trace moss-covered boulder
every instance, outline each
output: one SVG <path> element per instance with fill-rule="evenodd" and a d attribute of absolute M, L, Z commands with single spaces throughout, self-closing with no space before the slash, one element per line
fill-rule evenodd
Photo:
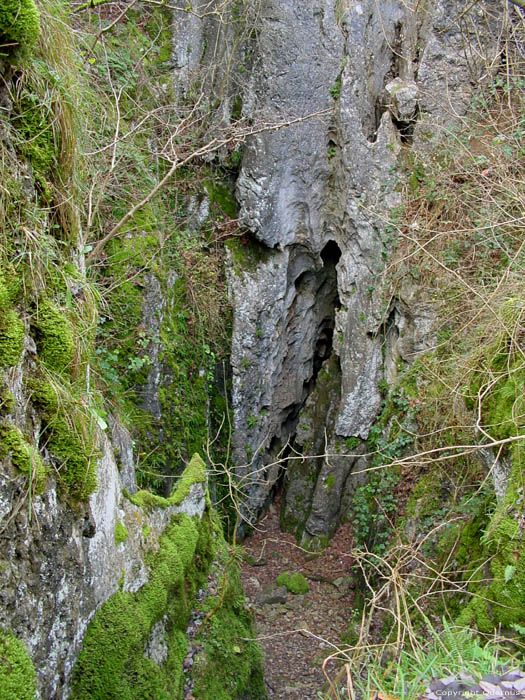
<path fill-rule="evenodd" d="M 293 594 L 305 594 L 309 592 L 309 585 L 304 575 L 298 572 L 294 573 L 288 571 L 282 573 L 278 576 L 276 581 L 279 586 L 285 586 L 288 591 Z"/>

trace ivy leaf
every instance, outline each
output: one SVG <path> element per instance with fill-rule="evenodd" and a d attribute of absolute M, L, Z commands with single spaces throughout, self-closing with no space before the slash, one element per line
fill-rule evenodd
<path fill-rule="evenodd" d="M 233 652 L 237 654 L 243 653 L 239 645 L 234 645 L 233 648 Z"/>

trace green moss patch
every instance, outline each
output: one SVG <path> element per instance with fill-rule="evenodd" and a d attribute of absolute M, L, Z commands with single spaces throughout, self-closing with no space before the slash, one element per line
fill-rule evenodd
<path fill-rule="evenodd" d="M 33 0 L 3 0 L 0 9 L 0 55 L 7 57 L 8 61 L 13 61 L 18 58 L 28 56 L 31 52 L 39 37 L 40 27 L 40 15 Z"/>
<path fill-rule="evenodd" d="M 115 525 L 114 538 L 115 543 L 118 547 L 122 543 L 126 541 L 128 537 L 128 531 L 125 525 L 121 521 L 117 521 Z"/>
<path fill-rule="evenodd" d="M 26 440 L 23 434 L 16 426 L 8 424 L 4 424 L 0 426 L 0 458 L 10 457 L 13 466 L 28 477 L 30 483 L 34 488 L 36 493 L 40 493 L 44 490 L 47 470 L 42 461 L 36 448 Z"/>
<path fill-rule="evenodd" d="M 36 693 L 36 682 L 35 669 L 24 644 L 11 633 L 0 630 L 0 700 L 34 700 Z"/>
<path fill-rule="evenodd" d="M 35 338 L 39 355 L 48 368 L 58 372 L 71 371 L 76 352 L 74 327 L 63 312 L 46 298 L 42 298 L 39 303 L 34 322 Z"/>
<path fill-rule="evenodd" d="M 8 367 L 16 365 L 19 361 L 22 354 L 25 334 L 25 328 L 23 322 L 13 309 L 2 310 L 0 317 L 0 367 Z"/>
<path fill-rule="evenodd" d="M 220 563 L 224 571 L 219 577 L 219 588 L 222 599 L 218 607 L 218 595 L 208 598 L 203 605 L 204 611 L 212 615 L 204 626 L 199 639 L 203 646 L 203 653 L 197 656 L 193 671 L 194 695 L 202 700 L 235 700 L 249 696 L 253 700 L 263 700 L 267 697 L 262 672 L 262 655 L 258 644 L 252 640 L 255 631 L 252 616 L 245 608 L 245 599 L 240 580 L 237 563 L 226 561 L 227 549 L 221 534 L 219 547 L 223 554 Z"/>
<path fill-rule="evenodd" d="M 267 261 L 270 256 L 270 252 L 261 244 L 245 236 L 241 238 L 237 237 L 231 238 L 226 242 L 226 246 L 231 253 L 236 273 L 243 271 L 251 272 L 255 270 L 259 264 Z"/>
<path fill-rule="evenodd" d="M 64 492 L 75 500 L 86 500 L 96 487 L 97 461 L 99 454 L 95 441 L 96 437 L 96 418 L 81 401 L 51 382 L 38 380 L 31 383 L 33 401 L 42 418 L 42 427 L 41 440 L 45 445 L 56 463 L 60 486 Z"/>
<path fill-rule="evenodd" d="M 16 365 L 20 359 L 23 349 L 25 330 L 24 324 L 12 307 L 12 303 L 10 290 L 4 280 L 1 269 L 0 272 L 0 367 L 7 367 Z"/>
<path fill-rule="evenodd" d="M 305 594 L 309 592 L 309 585 L 304 575 L 298 572 L 294 573 L 288 571 L 282 573 L 278 576 L 276 581 L 279 586 L 285 586 L 288 591 L 293 594 Z"/>
<path fill-rule="evenodd" d="M 185 498 L 189 495 L 191 485 L 206 482 L 206 466 L 199 454 L 195 453 L 190 462 L 182 474 L 168 499 L 145 490 L 141 490 L 135 494 L 128 496 L 130 501 L 137 506 L 149 509 L 158 507 L 163 508 L 180 505 Z"/>
<path fill-rule="evenodd" d="M 234 196 L 230 190 L 226 185 L 210 180 L 204 182 L 209 197 L 212 204 L 216 203 L 226 215 L 232 218 L 237 218 L 238 214 L 238 206 Z"/>

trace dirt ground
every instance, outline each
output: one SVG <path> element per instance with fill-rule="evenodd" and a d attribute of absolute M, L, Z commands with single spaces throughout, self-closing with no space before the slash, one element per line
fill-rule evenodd
<path fill-rule="evenodd" d="M 242 577 L 249 604 L 254 609 L 259 640 L 265 656 L 265 676 L 269 697 L 278 700 L 306 700 L 319 698 L 319 692 L 325 688 L 327 681 L 322 669 L 323 660 L 341 646 L 341 638 L 349 624 L 354 598 L 351 580 L 352 561 L 348 554 L 351 548 L 351 537 L 349 525 L 343 526 L 330 541 L 328 548 L 318 555 L 307 552 L 298 547 L 293 536 L 280 531 L 279 523 L 280 503 L 277 499 L 252 536 L 243 542 L 246 554 Z M 284 602 L 262 602 L 272 595 L 265 587 L 275 585 L 278 575 L 284 571 L 301 572 L 307 579 L 311 590 L 304 596 L 288 594 Z M 328 663 L 327 670 L 330 675 L 334 674 L 340 664 L 335 660 Z"/>

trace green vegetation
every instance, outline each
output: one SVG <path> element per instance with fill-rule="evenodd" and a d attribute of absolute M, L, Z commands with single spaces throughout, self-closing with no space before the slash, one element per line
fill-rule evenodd
<path fill-rule="evenodd" d="M 388 314 L 391 300 L 418 291 L 418 303 L 432 305 L 436 311 L 437 346 L 407 367 L 398 362 L 395 386 L 382 388 L 383 410 L 369 440 L 373 466 L 383 467 L 356 491 L 351 513 L 359 546 L 354 551 L 364 617 L 363 628 L 349 631 L 354 678 L 366 680 L 365 694 L 373 687 L 402 698 L 417 697 L 430 675 L 447 675 L 468 669 L 479 678 L 501 657 L 523 653 L 525 551 L 523 547 L 525 422 L 525 362 L 523 348 L 525 298 L 523 242 L 516 228 L 523 223 L 523 192 L 517 184 L 521 177 L 524 103 L 522 82 L 499 80 L 476 99 L 473 109 L 451 134 L 441 134 L 440 146 L 417 154 L 406 151 L 407 180 L 403 204 L 393 212 L 387 233 L 394 253 L 384 280 L 385 308 Z M 380 647 L 362 651 L 370 624 L 382 640 Z M 484 635 L 495 635 L 493 646 L 487 648 Z"/>
<path fill-rule="evenodd" d="M 122 543 L 126 541 L 128 537 L 128 531 L 125 525 L 119 520 L 115 523 L 114 540 L 117 547 Z"/>
<path fill-rule="evenodd" d="M 420 697 L 433 679 L 452 677 L 459 679 L 465 674 L 469 675 L 477 682 L 490 673 L 504 673 L 504 663 L 509 664 L 513 668 L 520 663 L 512 654 L 502 651 L 500 646 L 493 641 L 482 641 L 470 630 L 453 626 L 443 618 L 439 634 L 431 623 L 427 620 L 426 641 L 422 638 L 415 644 L 403 651 L 395 665 L 391 664 L 385 669 L 378 664 L 373 654 L 365 650 L 360 661 L 361 675 L 356 668 L 355 677 L 358 691 L 367 697 L 376 692 L 406 700 Z"/>
<path fill-rule="evenodd" d="M 0 307 L 2 311 L 0 318 L 0 368 L 12 366 L 17 364 L 22 354 L 25 332 L 24 324 L 14 309 L 12 308 L 10 291 L 2 278 L 2 272 L 0 268 Z"/>
<path fill-rule="evenodd" d="M 9 367 L 17 364 L 22 354 L 25 331 L 24 324 L 14 310 L 8 309 L 4 311 L 0 320 L 0 367 Z"/>
<path fill-rule="evenodd" d="M 147 509 L 158 507 L 165 508 L 169 506 L 180 505 L 185 498 L 189 495 L 191 486 L 198 483 L 205 484 L 207 477 L 206 466 L 201 457 L 196 452 L 174 487 L 172 492 L 169 497 L 165 498 L 145 490 L 140 491 L 132 495 L 128 495 L 129 500 L 137 506 Z"/>
<path fill-rule="evenodd" d="M 341 76 L 339 76 L 333 85 L 330 89 L 330 93 L 332 97 L 335 101 L 339 100 L 341 92 L 342 80 Z"/>
<path fill-rule="evenodd" d="M 97 415 L 89 404 L 85 404 L 82 397 L 65 390 L 60 380 L 35 380 L 31 383 L 32 399 L 42 418 L 41 441 L 48 449 L 56 465 L 58 478 L 63 494 L 77 500 L 86 500 L 96 487 L 97 459 L 99 455 L 96 443 L 96 435 Z"/>
<path fill-rule="evenodd" d="M 36 685 L 35 670 L 25 646 L 22 641 L 16 638 L 11 632 L 0 630 L 0 700 L 34 700 L 36 693 Z"/>
<path fill-rule="evenodd" d="M 305 594 L 309 592 L 309 585 L 304 575 L 298 572 L 291 572 L 287 571 L 280 574 L 277 578 L 276 583 L 280 586 L 285 586 L 288 591 L 293 594 Z"/>
<path fill-rule="evenodd" d="M 252 615 L 246 610 L 245 599 L 240 579 L 238 562 L 232 559 L 233 555 L 228 559 L 226 549 L 222 544 L 219 553 L 219 564 L 223 573 L 218 578 L 220 594 L 208 597 L 203 604 L 203 611 L 210 615 L 198 639 L 204 646 L 202 655 L 198 655 L 193 673 L 195 695 L 203 700 L 228 700 L 242 697 L 247 693 L 255 700 L 265 700 L 267 696 L 261 668 L 262 656 L 258 644 L 250 639 L 255 633 Z"/>
<path fill-rule="evenodd" d="M 159 551 L 150 559 L 151 572 L 149 581 L 136 593 L 118 592 L 99 610 L 90 624 L 74 673 L 72 695 L 72 700 L 145 700 L 152 697 L 178 700 L 182 687 L 182 661 L 186 653 L 186 641 L 185 632 L 194 595 L 202 583 L 213 554 L 213 542 L 208 515 L 203 521 L 193 520 L 185 515 L 176 515 L 161 537 Z M 165 625 L 168 638 L 168 655 L 164 664 L 159 666 L 143 652 L 153 625 L 162 619 L 168 620 Z"/>
<path fill-rule="evenodd" d="M 8 424 L 0 424 L 0 460 L 10 456 L 11 463 L 17 470 L 28 476 L 30 488 L 38 494 L 44 490 L 47 471 L 36 448 L 26 440 L 20 430 L 15 426 Z"/>
<path fill-rule="evenodd" d="M 64 312 L 60 310 L 44 297 L 39 300 L 37 309 L 34 319 L 34 334 L 39 354 L 47 368 L 58 372 L 71 372 L 76 352 L 76 348 L 74 332 L 72 325 L 67 319 Z"/>
<path fill-rule="evenodd" d="M 269 254 L 263 245 L 245 235 L 242 237 L 234 237 L 227 240 L 226 246 L 232 257 L 236 274 L 241 274 L 241 271 L 254 271 L 260 263 L 264 263 L 268 260 Z"/>
<path fill-rule="evenodd" d="M 253 634 L 253 620 L 246 608 L 237 564 L 224 539 L 221 526 L 215 514 L 208 509 L 201 520 L 197 517 L 191 518 L 184 514 L 174 516 L 160 539 L 158 551 L 149 554 L 148 561 L 151 571 L 149 581 L 137 592 L 133 594 L 120 590 L 98 611 L 90 625 L 74 672 L 72 700 L 145 700 L 152 697 L 167 700 L 180 700 L 184 680 L 182 663 L 187 651 L 186 631 L 190 614 L 196 603 L 195 594 L 213 576 L 217 576 L 219 593 L 206 597 L 200 605 L 206 616 L 197 641 L 202 650 L 197 657 L 193 673 L 196 694 L 204 700 L 224 700 L 239 697 L 249 689 L 252 697 L 262 700 L 266 697 L 261 669 L 261 654 L 257 644 L 248 640 Z M 153 627 L 161 620 L 167 650 L 165 659 L 160 665 L 144 653 Z M 188 467 L 184 473 L 186 485 L 200 481 L 203 472 L 195 456 L 193 468 Z M 182 485 L 179 495 L 187 489 Z"/>
<path fill-rule="evenodd" d="M 39 13 L 33 0 L 4 0 L 0 9 L 0 60 L 3 56 L 10 62 L 15 62 L 21 58 L 28 58 L 39 37 L 40 25 Z"/>

